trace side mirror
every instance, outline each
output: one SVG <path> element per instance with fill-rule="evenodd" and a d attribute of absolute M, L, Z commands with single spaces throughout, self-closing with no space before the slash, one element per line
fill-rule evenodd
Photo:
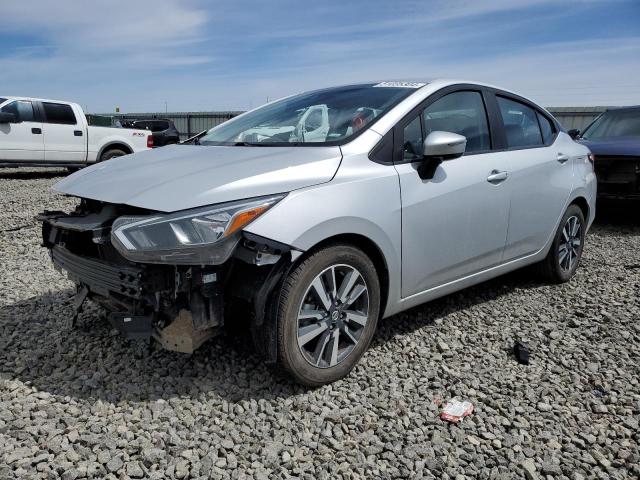
<path fill-rule="evenodd" d="M 425 138 L 423 154 L 424 158 L 418 170 L 421 179 L 432 179 L 438 166 L 445 160 L 455 159 L 463 155 L 466 148 L 467 139 L 464 136 L 450 132 L 440 131 L 433 131 Z"/>
<path fill-rule="evenodd" d="M 580 136 L 581 131 L 578 129 L 571 129 L 567 132 L 570 137 L 574 140 L 578 139 Z"/>
<path fill-rule="evenodd" d="M 16 123 L 20 123 L 19 122 L 15 114 L 7 112 L 0 112 L 0 124 Z"/>

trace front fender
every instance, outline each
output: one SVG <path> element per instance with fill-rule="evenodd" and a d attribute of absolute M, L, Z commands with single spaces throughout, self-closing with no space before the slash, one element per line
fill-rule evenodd
<path fill-rule="evenodd" d="M 319 244 L 338 236 L 348 234 L 365 237 L 375 244 L 382 255 L 388 271 L 389 289 L 384 316 L 392 314 L 400 299 L 401 259 L 401 213 L 399 183 L 394 169 L 367 161 L 367 173 L 351 171 L 343 164 L 339 175 L 329 183 L 292 192 L 269 211 L 247 227 L 246 231 L 289 245 L 296 250 L 309 251 Z"/>

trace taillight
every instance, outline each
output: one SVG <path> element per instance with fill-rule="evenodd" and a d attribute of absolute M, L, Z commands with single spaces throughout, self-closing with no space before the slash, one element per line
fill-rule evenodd
<path fill-rule="evenodd" d="M 587 157 L 592 166 L 594 166 L 595 160 L 595 155 L 591 153 L 589 153 Z"/>
<path fill-rule="evenodd" d="M 147 148 L 153 148 L 154 144 L 153 137 L 152 135 L 148 135 L 147 138 Z"/>

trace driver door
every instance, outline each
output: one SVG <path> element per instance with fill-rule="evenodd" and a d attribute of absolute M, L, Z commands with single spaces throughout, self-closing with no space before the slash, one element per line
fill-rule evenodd
<path fill-rule="evenodd" d="M 0 124 L 0 161 L 21 162 L 40 162 L 44 161 L 44 136 L 42 132 L 42 123 L 37 120 L 33 103 L 26 100 L 15 100 L 3 106 L 0 111 L 7 113 L 11 113 L 15 115 L 17 123 L 8 123 Z"/>
<path fill-rule="evenodd" d="M 430 97 L 424 105 L 396 126 L 394 132 L 394 163 L 400 178 L 402 209 L 402 295 L 405 298 L 465 277 L 500 264 L 506 240 L 509 208 L 509 192 L 500 181 L 491 182 L 493 172 L 507 172 L 507 158 L 491 152 L 491 137 L 482 92 L 466 90 L 442 94 L 436 98 Z M 432 179 L 422 180 L 417 171 L 423 157 L 423 139 L 432 131 L 449 131 L 467 137 L 467 148 L 464 155 L 458 158 L 444 161 L 438 166 Z"/>

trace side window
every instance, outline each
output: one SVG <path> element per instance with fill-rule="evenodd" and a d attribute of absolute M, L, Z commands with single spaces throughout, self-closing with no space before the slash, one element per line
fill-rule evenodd
<path fill-rule="evenodd" d="M 434 131 L 443 131 L 455 133 L 465 136 L 467 140 L 465 153 L 470 153 L 489 150 L 491 148 L 489 131 L 486 112 L 481 93 L 474 91 L 461 91 L 449 94 L 439 99 L 425 109 L 423 113 L 425 129 L 425 136 Z"/>
<path fill-rule="evenodd" d="M 405 126 L 403 134 L 403 160 L 408 161 L 422 160 L 424 150 L 421 124 L 419 116 Z"/>
<path fill-rule="evenodd" d="M 24 122 L 33 122 L 35 118 L 32 102 L 28 101 L 24 101 L 20 100 L 19 101 L 15 101 L 2 107 L 1 111 L 5 113 L 12 113 L 20 120 Z"/>
<path fill-rule="evenodd" d="M 544 116 L 537 111 L 537 115 L 541 131 L 544 144 L 548 144 L 551 143 L 555 130 L 551 122 Z"/>
<path fill-rule="evenodd" d="M 77 122 L 73 110 L 69 105 L 53 103 L 43 102 L 45 113 L 47 123 L 75 125 Z"/>
<path fill-rule="evenodd" d="M 504 125 L 508 148 L 518 148 L 539 146 L 543 146 L 543 140 L 537 118 L 537 114 L 533 109 L 526 105 L 516 101 L 502 97 L 497 96 L 497 100 Z"/>

